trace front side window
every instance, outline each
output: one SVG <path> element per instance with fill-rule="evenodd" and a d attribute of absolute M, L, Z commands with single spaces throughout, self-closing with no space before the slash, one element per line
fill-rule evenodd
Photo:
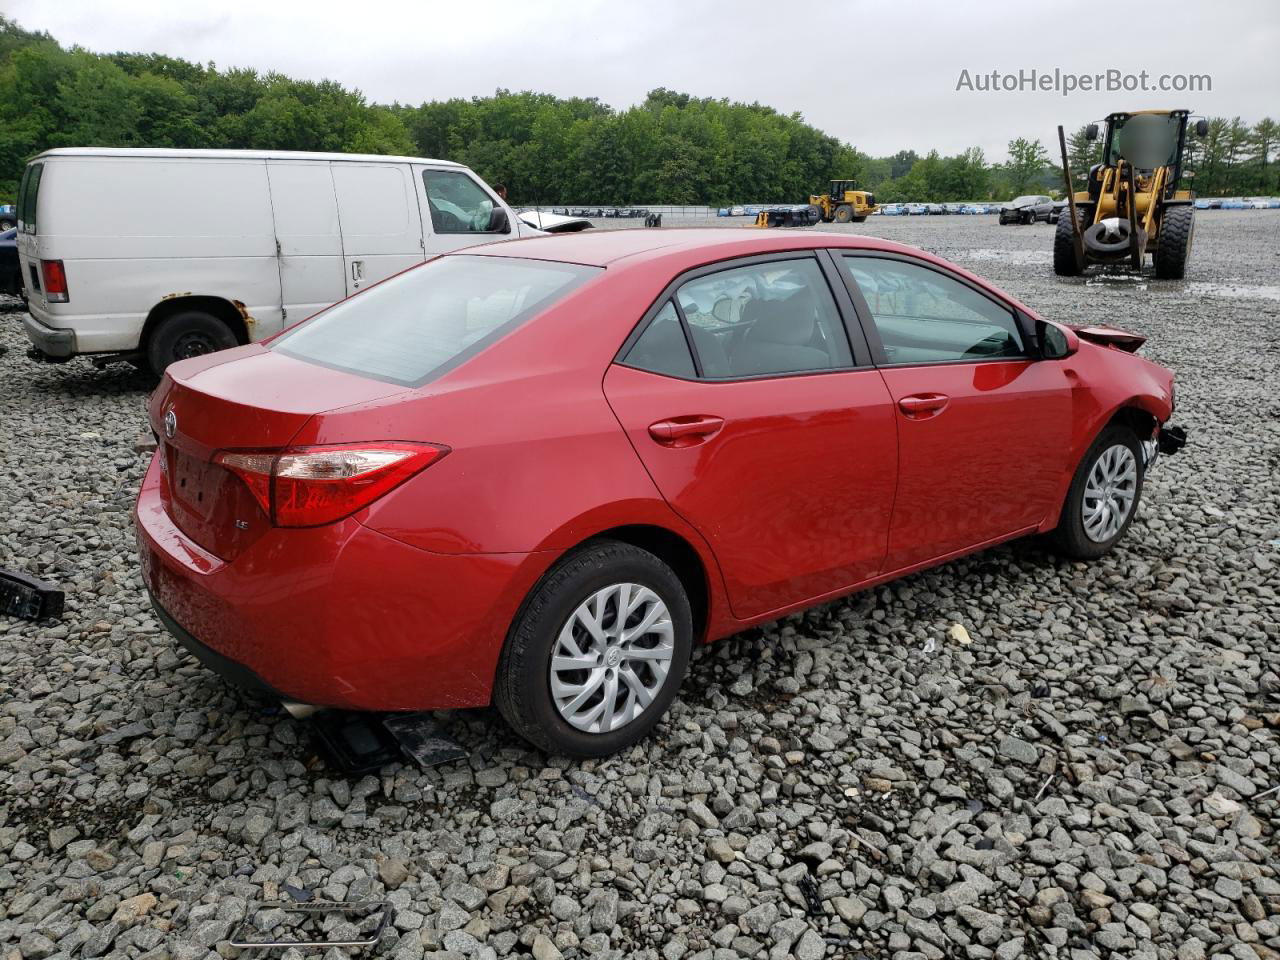
<path fill-rule="evenodd" d="M 345 300 L 292 329 L 272 343 L 271 348 L 299 359 L 346 372 L 415 387 L 450 370 L 564 297 L 601 269 L 582 265 L 514 258 L 460 255 L 439 258 Z"/>
<path fill-rule="evenodd" d="M 793 373 L 852 367 L 851 349 L 832 294 L 815 259 L 766 261 L 714 273 L 688 281 L 676 292 L 705 378 L 728 378 Z"/>
<path fill-rule="evenodd" d="M 894 259 L 844 256 L 843 264 L 867 303 L 889 364 L 911 364 L 1024 357 L 1025 350 L 1012 312 L 963 283 L 934 269 Z"/>
<path fill-rule="evenodd" d="M 510 224 L 500 230 L 494 229 L 495 201 L 468 174 L 456 171 L 424 170 L 422 174 L 433 229 L 436 234 L 510 233 Z"/>

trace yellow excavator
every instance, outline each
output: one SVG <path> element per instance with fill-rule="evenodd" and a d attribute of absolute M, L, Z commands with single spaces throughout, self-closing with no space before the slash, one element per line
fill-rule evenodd
<path fill-rule="evenodd" d="M 810 195 L 809 206 L 817 208 L 819 218 L 824 222 L 848 223 L 853 222 L 862 222 L 877 209 L 873 193 L 858 189 L 856 181 L 851 179 L 831 180 L 829 192 L 821 195 Z"/>
<path fill-rule="evenodd" d="M 1092 264 L 1127 265 L 1132 271 L 1141 271 L 1147 254 L 1151 254 L 1156 278 L 1181 279 L 1185 274 L 1194 234 L 1194 193 L 1182 184 L 1194 174 L 1183 169 L 1188 128 L 1202 138 L 1207 132 L 1207 121 L 1201 119 L 1191 125 L 1189 110 L 1149 110 L 1130 113 L 1114 112 L 1106 118 L 1102 160 L 1088 171 L 1085 191 L 1074 191 L 1063 126 L 1058 127 L 1063 170 L 1069 201 L 1059 215 L 1053 253 L 1055 274 L 1076 277 Z M 1100 134 L 1098 123 L 1086 127 L 1086 138 L 1096 140 Z"/>

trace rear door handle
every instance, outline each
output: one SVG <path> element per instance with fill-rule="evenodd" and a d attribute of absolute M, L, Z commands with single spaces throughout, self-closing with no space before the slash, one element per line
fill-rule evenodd
<path fill-rule="evenodd" d="M 712 415 L 697 415 L 678 417 L 659 421 L 650 425 L 648 429 L 651 436 L 660 443 L 673 446 L 686 446 L 706 439 L 718 432 L 724 425 L 723 418 Z"/>
<path fill-rule="evenodd" d="M 949 396 L 935 393 L 927 393 L 904 397 L 899 400 L 898 406 L 908 419 L 925 419 L 938 415 L 945 409 L 949 402 Z"/>

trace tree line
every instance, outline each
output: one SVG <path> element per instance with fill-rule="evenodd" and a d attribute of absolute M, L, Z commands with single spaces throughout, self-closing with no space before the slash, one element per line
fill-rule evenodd
<path fill-rule="evenodd" d="M 1041 140 L 1020 137 L 1009 142 L 1007 161 L 992 164 L 977 146 L 952 156 L 908 151 L 876 158 L 805 123 L 800 114 L 783 114 L 769 107 L 655 89 L 641 103 L 620 111 L 593 98 L 562 98 L 542 93 L 499 90 L 492 96 L 427 102 L 420 105 L 376 104 L 332 81 L 304 81 L 248 69 L 222 69 L 153 53 L 100 54 L 62 46 L 46 33 L 28 31 L 0 15 L 0 201 L 12 202 L 25 161 L 42 150 L 62 146 L 189 147 L 305 150 L 420 155 L 468 164 L 490 183 L 504 183 L 515 204 L 727 204 L 735 202 L 801 202 L 835 178 L 855 178 L 881 200 L 936 202 L 1002 199 L 1026 192 L 1062 193 L 1061 175 Z M 1251 127 L 1238 119 L 1212 118 L 1208 138 L 1191 142 L 1195 189 L 1203 195 L 1280 193 L 1275 159 L 1279 129 L 1269 118 Z M 1078 181 L 1100 153 L 1100 143 L 1085 140 L 1083 127 L 1071 136 L 1069 150 Z"/>

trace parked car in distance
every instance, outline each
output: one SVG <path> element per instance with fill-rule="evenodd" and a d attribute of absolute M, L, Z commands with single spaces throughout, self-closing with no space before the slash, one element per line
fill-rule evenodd
<path fill-rule="evenodd" d="M 17 251 L 16 234 L 16 228 L 12 228 L 0 233 L 0 294 L 20 297 L 24 294 Z"/>
<path fill-rule="evenodd" d="M 0 234 L 15 228 L 17 224 L 16 206 L 9 204 L 7 205 L 0 205 Z"/>
<path fill-rule="evenodd" d="M 1015 198 L 999 207 L 999 221 L 1000 225 L 1013 224 L 1029 224 L 1040 220 L 1050 222 L 1054 203 L 1048 196 L 1038 195 L 1029 195 Z"/>
<path fill-rule="evenodd" d="M 172 364 L 150 401 L 149 420 L 159 439 L 134 510 L 143 580 L 161 621 L 194 655 L 236 681 L 288 700 L 349 709 L 403 711 L 493 704 L 522 736 L 553 753 L 599 757 L 633 744 L 650 730 L 678 692 L 692 646 L 1016 537 L 1048 532 L 1064 555 L 1085 560 L 1106 554 L 1130 527 L 1156 449 L 1175 450 L 1172 372 L 1135 354 L 1144 338 L 1109 329 L 1056 324 L 972 274 L 921 250 L 852 234 L 710 229 L 590 232 L 461 249 L 373 287 L 266 341 Z"/>
<path fill-rule="evenodd" d="M 925 204 L 926 212 L 930 215 L 942 215 L 948 212 L 942 204 L 934 203 Z"/>
<path fill-rule="evenodd" d="M 334 302 L 425 259 L 467 245 L 540 233 L 519 221 L 504 202 L 468 168 L 455 163 L 419 158 L 277 151 L 73 148 L 46 151 L 29 161 L 18 192 L 19 252 L 31 310 L 24 322 L 34 358 L 59 361 L 83 354 L 130 359 L 159 373 L 173 361 L 262 339 Z"/>
<path fill-rule="evenodd" d="M 904 205 L 903 211 L 905 215 L 927 215 L 929 211 L 926 205 L 922 203 L 908 203 Z"/>
<path fill-rule="evenodd" d="M 879 206 L 881 214 L 887 216 L 897 216 L 904 215 L 903 205 L 899 204 L 883 204 Z"/>
<path fill-rule="evenodd" d="M 1227 198 L 1222 201 L 1221 206 L 1222 209 L 1246 209 L 1246 204 L 1244 200 L 1240 198 Z"/>

